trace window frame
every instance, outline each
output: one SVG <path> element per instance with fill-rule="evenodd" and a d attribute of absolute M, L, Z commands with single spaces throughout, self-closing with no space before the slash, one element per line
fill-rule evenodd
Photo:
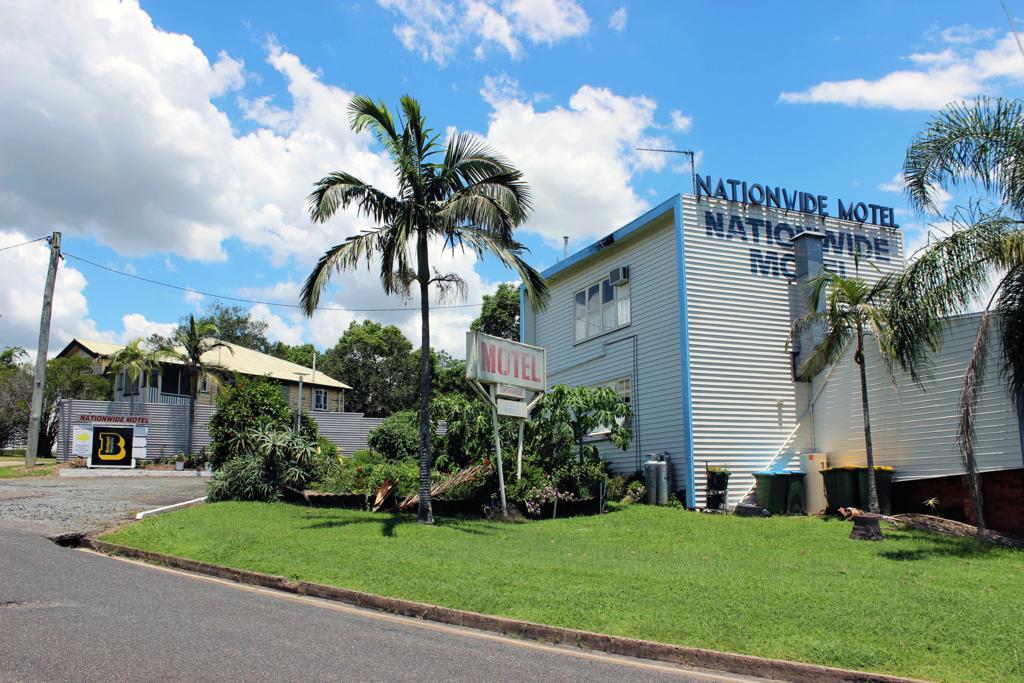
<path fill-rule="evenodd" d="M 620 399 L 629 405 L 632 412 L 633 379 L 632 375 L 622 375 L 611 380 L 589 385 L 595 388 L 610 388 L 618 395 Z M 595 441 L 608 440 L 612 431 L 608 428 L 600 428 L 585 436 L 586 441 Z M 627 383 L 628 389 L 628 393 L 625 398 L 616 386 L 623 382 Z M 627 425 L 631 422 L 631 418 L 616 418 L 620 426 Z"/>
<path fill-rule="evenodd" d="M 572 320 L 574 346 L 626 328 L 632 324 L 631 281 L 623 285 L 612 285 L 607 276 L 573 291 L 571 300 Z M 592 324 L 590 318 L 596 313 L 599 327 L 604 328 L 604 320 L 609 310 L 615 315 L 616 325 L 593 334 L 586 334 L 582 337 L 578 336 L 580 323 L 588 332 Z M 620 324 L 620 305 L 623 301 L 627 303 L 627 321 Z M 584 299 L 582 306 L 584 317 L 580 318 L 577 313 L 577 300 L 582 295 Z M 612 297 L 608 302 L 603 301 L 606 289 L 611 291 Z M 618 294 L 624 290 L 628 290 L 628 294 L 621 297 Z M 591 306 L 592 295 L 597 302 L 596 306 Z"/>
<path fill-rule="evenodd" d="M 199 393 L 206 394 L 210 393 L 210 388 L 209 377 L 205 374 L 203 374 L 200 380 L 199 385 Z"/>
<path fill-rule="evenodd" d="M 328 393 L 327 388 L 313 387 L 313 406 L 311 410 L 323 412 L 327 412 L 329 408 Z M 323 399 L 322 405 L 320 402 L 321 395 Z"/>

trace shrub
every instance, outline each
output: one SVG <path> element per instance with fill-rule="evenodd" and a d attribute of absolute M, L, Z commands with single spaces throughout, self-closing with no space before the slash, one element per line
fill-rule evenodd
<path fill-rule="evenodd" d="M 234 498 L 245 500 L 277 500 L 286 487 L 301 489 L 310 481 L 315 468 L 318 445 L 301 430 L 297 431 L 289 427 L 281 429 L 265 424 L 258 424 L 253 428 L 233 435 L 225 445 L 229 455 L 212 479 L 209 488 L 209 496 L 214 500 L 224 500 Z"/>
<path fill-rule="evenodd" d="M 626 486 L 626 495 L 623 499 L 623 502 L 628 503 L 641 503 L 645 500 L 647 489 L 644 483 L 638 480 L 633 480 Z"/>
<path fill-rule="evenodd" d="M 292 413 L 278 385 L 263 379 L 242 378 L 233 386 L 229 386 L 216 398 L 216 408 L 210 419 L 209 426 L 211 441 L 210 461 L 215 468 L 222 466 L 228 458 L 237 452 L 232 450 L 232 442 L 237 440 L 238 436 L 258 426 L 267 426 L 275 428 L 285 428 L 292 424 Z"/>
<path fill-rule="evenodd" d="M 212 501 L 235 500 L 262 501 L 274 501 L 280 497 L 282 490 L 281 482 L 274 474 L 268 471 L 264 459 L 255 454 L 246 454 L 230 458 L 214 473 L 208 486 L 208 498 Z"/>
<path fill-rule="evenodd" d="M 606 490 L 606 500 L 614 502 L 618 502 L 622 500 L 626 492 L 627 480 L 625 476 L 614 476 L 609 478 Z"/>
<path fill-rule="evenodd" d="M 438 432 L 438 422 L 445 422 L 445 437 L 436 437 L 432 444 L 435 465 L 439 470 L 452 472 L 480 462 L 486 458 L 494 457 L 493 423 L 490 408 L 480 398 L 469 398 L 460 394 L 444 394 L 433 400 L 431 406 L 431 416 L 434 421 L 434 434 Z M 498 421 L 503 446 L 508 450 L 516 443 L 518 426 L 514 419 L 502 418 Z"/>
<path fill-rule="evenodd" d="M 378 452 L 386 459 L 392 461 L 399 461 L 418 457 L 420 440 L 419 433 L 418 414 L 414 411 L 400 411 L 385 419 L 383 423 L 370 431 L 367 441 L 370 448 Z"/>

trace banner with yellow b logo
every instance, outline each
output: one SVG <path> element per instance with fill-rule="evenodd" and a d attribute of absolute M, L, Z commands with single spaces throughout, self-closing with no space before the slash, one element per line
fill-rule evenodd
<path fill-rule="evenodd" d="M 90 459 L 90 467 L 132 467 L 132 451 L 134 432 L 133 427 L 118 427 L 102 425 L 96 425 L 94 429 Z"/>

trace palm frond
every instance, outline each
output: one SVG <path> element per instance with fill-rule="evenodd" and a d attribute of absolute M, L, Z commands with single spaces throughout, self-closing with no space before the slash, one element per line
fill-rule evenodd
<path fill-rule="evenodd" d="M 918 384 L 927 376 L 930 365 L 930 354 L 938 348 L 943 328 L 948 318 L 967 311 L 989 287 L 989 271 L 1002 258 L 1005 236 L 1016 228 L 1017 222 L 997 212 L 955 217 L 953 232 L 926 249 L 893 281 L 887 314 L 892 334 L 892 348 L 896 361 Z"/>
<path fill-rule="evenodd" d="M 503 239 L 484 230 L 466 227 L 458 230 L 460 242 L 466 244 L 480 256 L 488 253 L 494 256 L 504 265 L 516 271 L 524 284 L 526 297 L 534 308 L 542 309 L 547 306 L 550 294 L 544 278 L 522 258 L 522 254 L 528 251 L 525 246 L 514 240 Z"/>
<path fill-rule="evenodd" d="M 300 294 L 300 304 L 307 316 L 313 316 L 323 290 L 326 286 L 333 271 L 339 272 L 356 268 L 360 262 L 371 263 L 379 251 L 382 236 L 388 229 L 380 228 L 347 239 L 346 241 L 331 248 L 322 255 L 306 280 Z"/>
<path fill-rule="evenodd" d="M 914 138 L 907 152 L 904 163 L 906 190 L 911 203 L 922 210 L 935 210 L 936 187 L 950 188 L 970 184 L 978 185 L 987 192 L 1001 194 L 1002 202 L 1018 211 L 1024 210 L 1024 106 L 1019 100 L 981 97 L 970 102 L 950 104 L 934 116 L 924 131 Z"/>
<path fill-rule="evenodd" d="M 1000 338 L 1004 360 L 1003 372 L 1009 386 L 1011 395 L 1016 405 L 1024 405 L 1024 264 L 1010 270 L 999 284 L 1000 293 L 996 303 L 999 319 Z"/>
<path fill-rule="evenodd" d="M 385 224 L 401 211 L 400 203 L 392 197 L 368 184 L 351 174 L 339 171 L 332 173 L 315 183 L 314 190 L 306 199 L 311 221 L 323 223 L 333 216 L 339 208 L 344 208 L 354 203 L 362 215 L 368 217 L 376 224 Z"/>

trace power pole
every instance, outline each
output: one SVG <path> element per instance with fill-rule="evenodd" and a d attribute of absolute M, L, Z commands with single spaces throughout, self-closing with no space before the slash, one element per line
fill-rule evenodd
<path fill-rule="evenodd" d="M 41 424 L 43 394 L 54 289 L 58 265 L 60 257 L 61 232 L 54 232 L 49 240 L 51 248 L 43 298 L 31 405 L 26 462 L 26 467 L 34 467 L 36 462 Z"/>

